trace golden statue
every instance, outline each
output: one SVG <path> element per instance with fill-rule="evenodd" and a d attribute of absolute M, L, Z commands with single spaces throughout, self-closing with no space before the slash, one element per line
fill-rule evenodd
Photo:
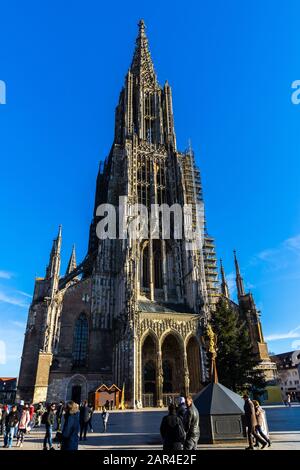
<path fill-rule="evenodd" d="M 208 324 L 206 332 L 209 339 L 209 345 L 208 349 L 211 354 L 211 379 L 214 383 L 218 383 L 218 378 L 216 365 L 217 349 L 217 336 L 214 332 L 210 324 Z"/>

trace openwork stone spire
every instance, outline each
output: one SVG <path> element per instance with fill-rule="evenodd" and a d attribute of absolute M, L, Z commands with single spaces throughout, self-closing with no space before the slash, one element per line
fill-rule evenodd
<path fill-rule="evenodd" d="M 153 63 L 151 57 L 148 44 L 148 40 L 145 31 L 145 25 L 144 20 L 141 19 L 138 24 L 139 28 L 139 33 L 136 40 L 136 46 L 131 66 L 131 72 L 138 80 L 140 84 L 150 88 L 156 88 L 158 85 Z"/>
<path fill-rule="evenodd" d="M 222 258 L 220 261 L 221 281 L 222 279 L 221 286 L 221 291 L 224 296 L 229 299 L 230 298 L 228 285 L 226 279 L 224 268 L 222 262 Z"/>
<path fill-rule="evenodd" d="M 73 245 L 71 257 L 70 257 L 66 272 L 66 274 L 69 274 L 75 270 L 77 266 L 76 261 L 75 245 Z"/>
<path fill-rule="evenodd" d="M 236 281 L 238 297 L 239 298 L 245 295 L 245 292 L 243 279 L 241 275 L 239 265 L 236 254 L 236 252 L 234 249 L 234 258 L 236 274 Z"/>

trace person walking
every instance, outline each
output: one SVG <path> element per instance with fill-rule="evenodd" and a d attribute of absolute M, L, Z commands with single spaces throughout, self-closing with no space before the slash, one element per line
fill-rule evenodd
<path fill-rule="evenodd" d="M 56 417 L 56 431 L 60 432 L 61 430 L 61 424 L 64 408 L 64 402 L 62 401 L 60 401 L 58 407 L 57 406 Z"/>
<path fill-rule="evenodd" d="M 104 434 L 107 430 L 107 426 L 109 417 L 109 413 L 107 408 L 104 405 L 102 413 L 103 430 Z"/>
<path fill-rule="evenodd" d="M 86 434 L 87 434 L 88 423 L 90 418 L 90 413 L 91 411 L 86 400 L 85 400 L 80 408 L 80 441 L 82 440 L 82 436 L 83 436 L 83 440 L 87 440 Z"/>
<path fill-rule="evenodd" d="M 42 423 L 42 417 L 46 410 L 45 409 L 42 402 L 40 402 L 37 407 L 36 414 L 37 417 L 36 424 L 37 427 L 40 427 Z"/>
<path fill-rule="evenodd" d="M 0 423 L 0 435 L 5 435 L 5 428 L 6 418 L 8 414 L 8 409 L 7 405 L 1 405 Z"/>
<path fill-rule="evenodd" d="M 167 452 L 175 450 L 182 450 L 185 441 L 186 435 L 183 424 L 181 418 L 176 415 L 176 409 L 174 404 L 170 404 L 168 408 L 169 414 L 163 417 L 160 428 L 160 432 L 163 442 L 163 450 Z"/>
<path fill-rule="evenodd" d="M 28 425 L 29 425 L 30 419 L 29 407 L 26 403 L 23 407 L 19 421 L 18 425 L 17 438 L 17 447 L 23 447 L 24 437 L 26 433 Z"/>
<path fill-rule="evenodd" d="M 15 428 L 19 420 L 17 409 L 17 405 L 13 405 L 10 412 L 9 413 L 6 417 L 5 429 L 4 444 L 4 448 L 11 448 L 13 443 L 14 434 Z"/>
<path fill-rule="evenodd" d="M 253 401 L 257 421 L 257 425 L 255 427 L 257 433 L 268 443 L 268 447 L 272 446 L 271 445 L 271 442 L 269 438 L 263 430 L 263 427 L 265 430 L 266 426 L 265 413 L 263 409 L 261 407 L 258 401 L 254 400 Z M 259 447 L 259 443 L 257 441 L 254 447 Z"/>
<path fill-rule="evenodd" d="M 27 431 L 29 434 L 31 430 L 34 426 L 34 421 L 35 417 L 34 419 L 35 414 L 34 405 L 32 404 L 30 404 L 29 407 L 30 420 L 27 430 Z"/>
<path fill-rule="evenodd" d="M 93 433 L 94 432 L 93 429 L 92 421 L 94 410 L 93 406 L 91 405 L 93 404 L 89 404 L 90 411 L 90 415 L 88 423 L 88 427 L 89 427 L 91 432 Z"/>
<path fill-rule="evenodd" d="M 79 422 L 79 409 L 78 405 L 73 401 L 69 401 L 66 406 L 64 418 L 64 423 L 62 433 L 61 450 L 78 450 L 78 434 L 80 425 Z"/>
<path fill-rule="evenodd" d="M 256 431 L 257 421 L 254 404 L 253 403 L 247 394 L 244 394 L 243 397 L 245 403 L 244 404 L 245 419 L 246 423 L 249 446 L 245 450 L 254 450 L 253 441 L 253 437 L 255 438 L 256 442 L 261 444 L 263 449 L 267 446 L 267 441 L 262 438 Z"/>
<path fill-rule="evenodd" d="M 45 425 L 46 431 L 43 443 L 43 450 L 48 450 L 47 444 L 49 446 L 49 450 L 55 450 L 53 446 L 52 436 L 53 428 L 55 420 L 55 411 L 56 407 L 54 403 L 52 403 L 48 408 L 48 409 L 43 419 Z"/>
<path fill-rule="evenodd" d="M 193 399 L 191 395 L 186 396 L 186 404 L 187 408 L 184 419 L 184 426 L 186 433 L 186 437 L 184 445 L 184 450 L 196 450 L 198 442 L 200 436 L 199 421 L 199 415 L 198 411 L 193 402 Z"/>
<path fill-rule="evenodd" d="M 287 404 L 290 408 L 291 406 L 291 396 L 289 392 L 287 395 Z"/>

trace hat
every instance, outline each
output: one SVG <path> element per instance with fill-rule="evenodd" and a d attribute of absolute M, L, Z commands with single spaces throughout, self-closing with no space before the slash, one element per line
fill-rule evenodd
<path fill-rule="evenodd" d="M 179 400 L 179 404 L 185 404 L 185 398 L 184 397 L 180 397 Z"/>

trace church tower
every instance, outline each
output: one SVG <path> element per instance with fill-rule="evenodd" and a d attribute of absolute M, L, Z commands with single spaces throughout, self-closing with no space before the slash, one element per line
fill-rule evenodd
<path fill-rule="evenodd" d="M 198 226 L 204 240 L 204 210 L 199 171 L 196 167 L 192 150 L 181 152 L 177 150 L 171 88 L 167 81 L 162 88 L 158 83 L 149 50 L 144 21 L 141 19 L 133 59 L 122 89 L 115 115 L 115 137 L 110 153 L 97 180 L 96 203 L 110 203 L 120 211 L 119 199 L 126 197 L 125 211 L 132 217 L 131 209 L 134 204 L 141 204 L 151 211 L 153 206 L 165 204 L 170 208 L 189 206 L 191 210 L 188 220 L 184 219 L 181 227 L 183 234 L 181 238 L 174 236 L 175 228 L 171 226 L 171 235 L 168 240 L 163 237 L 163 221 L 158 224 L 155 238 L 140 236 L 136 239 L 130 238 L 116 240 L 108 239 L 98 241 L 98 251 L 93 272 L 92 313 L 93 325 L 98 328 L 113 328 L 113 381 L 118 384 L 125 384 L 126 396 L 133 406 L 138 402 L 148 400 L 155 406 L 166 402 L 167 395 L 199 390 L 206 377 L 205 359 L 203 349 L 202 330 L 210 312 L 210 298 L 208 294 L 208 272 L 206 268 L 203 243 L 191 249 L 192 240 L 184 229 Z M 95 217 L 91 226 L 95 230 L 96 224 L 101 220 L 95 207 Z M 95 247 L 95 236 L 91 234 L 89 246 Z M 212 278 L 210 286 L 216 286 L 216 277 Z"/>

